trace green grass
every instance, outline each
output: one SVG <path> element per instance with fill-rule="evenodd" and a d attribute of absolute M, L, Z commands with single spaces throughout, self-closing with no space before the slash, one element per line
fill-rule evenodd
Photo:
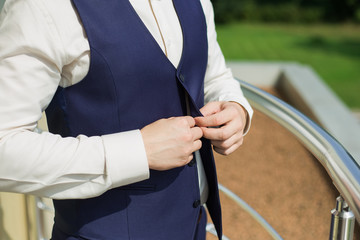
<path fill-rule="evenodd" d="M 291 61 L 306 64 L 312 67 L 320 76 L 349 107 L 360 109 L 360 26 L 352 25 L 296 25 L 235 23 L 227 25 L 217 25 L 218 40 L 221 47 L 227 60 L 258 61 Z"/>

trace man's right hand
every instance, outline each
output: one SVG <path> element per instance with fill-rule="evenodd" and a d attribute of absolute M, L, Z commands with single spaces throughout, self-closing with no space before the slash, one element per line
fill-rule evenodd
<path fill-rule="evenodd" d="M 166 119 L 161 119 L 150 124 L 141 129 L 141 132 L 143 139 L 150 169 L 159 170 L 168 170 L 174 168 L 183 166 L 189 163 L 193 157 L 193 153 L 201 148 L 202 144 L 200 139 L 203 135 L 202 131 L 199 127 L 195 127 L 195 120 L 189 116 L 185 116 L 183 117 L 174 117 Z"/>

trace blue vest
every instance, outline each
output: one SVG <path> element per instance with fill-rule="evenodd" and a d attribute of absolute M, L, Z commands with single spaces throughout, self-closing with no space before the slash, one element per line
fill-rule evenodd
<path fill-rule="evenodd" d="M 88 75 L 79 83 L 66 88 L 59 87 L 51 103 L 46 111 L 50 132 L 59 134 L 64 137 L 81 135 L 96 136 L 141 128 L 161 118 L 186 115 L 185 94 L 190 96 L 190 111 L 192 116 L 200 116 L 199 108 L 204 105 L 204 79 L 207 63 L 207 32 L 205 18 L 199 0 L 173 0 L 180 21 L 183 33 L 183 50 L 181 59 L 177 70 L 170 62 L 127 0 L 73 0 L 74 5 L 80 16 L 90 43 L 91 62 Z M 108 240 L 112 239 L 177 240 L 192 240 L 199 214 L 199 190 L 196 164 L 189 165 L 167 171 L 150 171 L 150 179 L 110 190 L 98 197 L 88 199 L 66 200 L 54 200 L 55 212 L 55 228 L 60 229 L 64 236 L 91 239 Z M 200 151 L 209 185 L 208 209 L 218 232 L 221 237 L 221 214 L 215 167 L 210 142 L 203 138 L 203 146 Z"/>

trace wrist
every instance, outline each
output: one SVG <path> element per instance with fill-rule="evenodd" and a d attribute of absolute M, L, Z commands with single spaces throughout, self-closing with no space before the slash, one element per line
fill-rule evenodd
<path fill-rule="evenodd" d="M 250 118 L 249 114 L 245 107 L 239 103 L 234 101 L 230 101 L 230 102 L 235 104 L 239 106 L 241 110 L 240 109 L 241 113 L 241 117 L 244 124 L 243 123 L 244 127 L 244 128 L 243 132 L 245 133 L 247 132 L 249 128 Z"/>

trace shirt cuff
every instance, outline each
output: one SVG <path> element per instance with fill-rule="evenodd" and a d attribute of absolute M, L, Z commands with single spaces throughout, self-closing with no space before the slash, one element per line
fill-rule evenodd
<path fill-rule="evenodd" d="M 101 136 L 103 141 L 105 151 L 106 173 L 111 180 L 112 184 L 111 188 L 113 188 L 129 184 L 141 181 L 149 178 L 149 168 L 145 149 L 140 130 L 134 130 L 118 133 L 105 135 Z"/>

